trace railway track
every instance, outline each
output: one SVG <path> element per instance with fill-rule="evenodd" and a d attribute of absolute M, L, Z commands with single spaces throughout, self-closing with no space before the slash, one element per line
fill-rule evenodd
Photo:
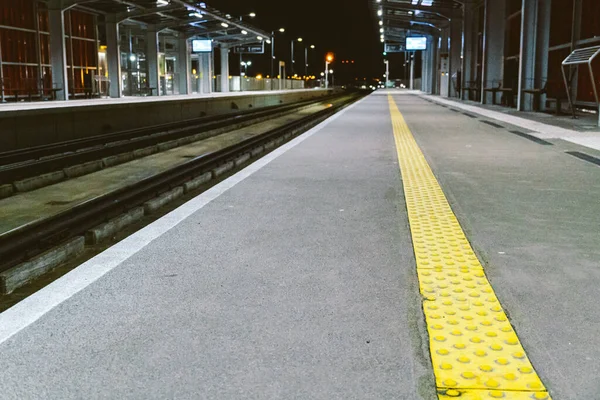
<path fill-rule="evenodd" d="M 340 95 L 331 95 L 317 100 L 311 99 L 286 105 L 274 106 L 253 110 L 248 110 L 233 114 L 229 114 L 206 117 L 120 132 L 32 148 L 0 153 L 0 185 L 7 184 L 33 177 L 52 171 L 58 171 L 71 166 L 102 159 L 141 149 L 147 149 L 160 144 L 170 143 L 175 145 L 177 140 L 185 144 L 185 139 L 192 139 L 200 133 L 211 132 L 218 134 L 220 130 L 233 129 L 237 126 L 244 126 L 304 107 L 333 100 Z"/>
<path fill-rule="evenodd" d="M 199 155 L 171 168 L 116 190 L 110 191 L 81 203 L 49 217 L 36 220 L 13 229 L 0 235 L 0 286 L 2 286 L 2 277 L 30 260 L 42 257 L 57 248 L 78 238 L 83 240 L 89 232 L 98 226 L 142 207 L 148 202 L 158 198 L 175 190 L 179 190 L 202 177 L 209 177 L 216 183 L 216 170 L 229 169 L 241 164 L 237 160 L 249 160 L 252 156 L 257 157 L 275 147 L 321 122 L 360 98 L 358 93 L 329 100 L 330 106 L 321 110 L 237 143 L 206 154 Z M 197 132 L 199 126 L 210 127 L 220 126 L 226 122 L 220 119 L 208 121 L 195 121 L 193 129 L 190 125 L 170 129 L 166 134 L 170 140 L 176 135 L 182 134 L 177 129 L 188 130 L 188 135 Z M 81 161 L 78 152 L 72 148 L 68 152 L 46 159 L 39 159 L 28 165 L 49 165 L 45 162 L 60 163 L 66 159 Z M 291 109 L 287 107 L 246 113 L 241 118 L 273 115 Z M 148 145 L 148 139 L 157 140 L 152 134 L 140 136 L 133 136 L 133 141 L 138 147 Z M 89 147 L 97 138 L 85 142 L 83 149 L 89 149 L 95 158 L 99 154 L 103 154 L 104 149 Z M 120 152 L 131 145 L 122 141 L 111 150 Z M 48 149 L 36 149 L 28 155 L 36 152 L 37 156 Z M 229 115 L 230 125 L 238 123 L 238 118 L 232 119 Z M 8 293 L 11 289 L 5 286 L 0 292 Z M 27 164 L 21 158 L 20 165 L 25 168 Z M 67 149 L 63 146 L 60 151 Z"/>

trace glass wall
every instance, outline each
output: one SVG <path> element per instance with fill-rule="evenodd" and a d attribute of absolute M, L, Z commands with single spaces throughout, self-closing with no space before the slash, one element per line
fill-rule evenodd
<path fill-rule="evenodd" d="M 43 2 L 35 0 L 0 0 L 0 56 L 4 94 L 7 99 L 14 99 L 18 96 L 40 98 L 50 95 L 52 87 L 52 75 L 50 55 L 50 40 L 47 5 Z M 95 16 L 81 11 L 70 10 L 65 12 L 65 40 L 69 81 L 69 93 L 75 94 L 84 92 L 84 87 L 93 85 L 93 76 L 97 70 L 98 56 Z"/>
<path fill-rule="evenodd" d="M 16 2 L 12 0 L 0 0 L 0 46 L 2 65 L 2 79 L 5 97 L 9 98 L 20 95 L 26 96 L 30 93 L 38 93 L 45 86 L 51 85 L 51 74 L 49 60 L 49 39 L 47 19 L 47 14 L 44 4 L 33 0 L 24 0 Z"/>

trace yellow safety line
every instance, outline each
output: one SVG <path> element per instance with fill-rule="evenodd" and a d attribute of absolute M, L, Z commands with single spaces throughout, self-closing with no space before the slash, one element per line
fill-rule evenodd
<path fill-rule="evenodd" d="M 429 344 L 438 395 L 440 399 L 460 398 L 465 399 L 550 399 L 548 392 L 533 368 L 517 336 L 485 275 L 483 268 L 469 243 L 440 186 L 400 112 L 392 96 L 388 96 L 394 134 L 403 181 L 420 289 L 429 337 Z"/>

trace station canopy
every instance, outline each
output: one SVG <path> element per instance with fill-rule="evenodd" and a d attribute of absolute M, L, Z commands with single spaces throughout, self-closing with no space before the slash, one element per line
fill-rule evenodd
<path fill-rule="evenodd" d="M 212 7 L 208 3 L 186 0 L 62 0 L 63 8 L 74 7 L 111 18 L 115 17 L 118 22 L 126 24 L 136 24 L 158 31 L 168 30 L 177 32 L 189 38 L 198 38 L 211 39 L 215 44 L 229 46 L 255 43 L 270 40 L 271 34 L 255 27 L 242 20 L 238 17 L 227 14 Z"/>
<path fill-rule="evenodd" d="M 441 30 L 447 26 L 451 19 L 457 15 L 463 5 L 464 1 L 446 0 L 369 0 L 374 17 L 378 21 L 382 42 L 391 45 L 403 45 L 406 40 L 406 36 L 415 35 L 427 35 L 438 36 Z"/>

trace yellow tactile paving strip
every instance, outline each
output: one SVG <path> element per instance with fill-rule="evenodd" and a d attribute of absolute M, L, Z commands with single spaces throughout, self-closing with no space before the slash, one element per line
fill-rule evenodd
<path fill-rule="evenodd" d="M 517 336 L 485 275 L 483 268 L 469 243 L 440 186 L 395 103 L 393 97 L 389 95 L 389 104 L 403 182 L 420 287 L 429 338 L 430 350 L 439 398 L 486 399 L 502 398 L 507 399 L 550 399 L 549 395 L 532 366 Z"/>

